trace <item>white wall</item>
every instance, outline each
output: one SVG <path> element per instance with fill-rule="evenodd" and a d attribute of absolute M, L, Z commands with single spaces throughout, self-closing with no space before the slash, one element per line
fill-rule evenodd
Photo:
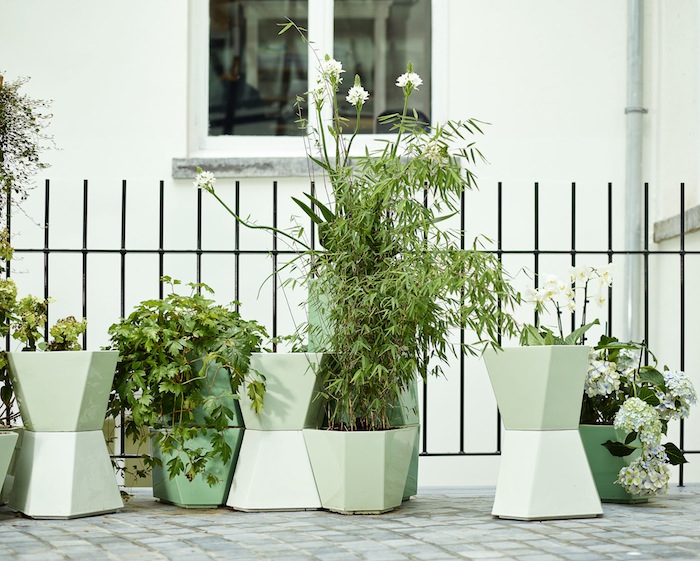
<path fill-rule="evenodd" d="M 608 234 L 600 226 L 609 181 L 615 185 L 616 245 L 622 244 L 625 122 L 626 4 L 607 0 L 439 0 L 447 5 L 449 91 L 445 113 L 452 119 L 474 117 L 491 123 L 479 145 L 491 164 L 478 168 L 481 190 L 468 196 L 468 233 L 495 236 L 496 182 L 504 181 L 504 249 L 532 248 L 533 182 L 540 182 L 541 247 L 570 249 L 571 182 L 577 182 L 579 220 L 576 231 L 578 249 L 602 247 Z M 196 194 L 189 181 L 170 178 L 171 158 L 187 156 L 188 2 L 184 0 L 97 2 L 89 0 L 0 0 L 0 52 L 6 81 L 26 75 L 32 78 L 25 90 L 34 97 L 54 99 L 51 131 L 60 150 L 46 154 L 52 166 L 40 179 L 51 178 L 51 246 L 81 247 L 82 181 L 88 178 L 90 207 L 89 247 L 119 247 L 121 179 L 128 179 L 127 248 L 157 248 L 158 180 L 165 180 L 166 219 L 165 246 L 172 249 L 194 249 Z M 684 71 L 666 64 L 671 49 L 653 64 L 646 80 L 654 85 L 660 76 L 667 81 L 655 91 L 654 130 L 662 131 L 664 140 L 650 149 L 652 176 L 665 181 L 676 162 L 691 175 L 698 171 L 690 149 L 674 151 L 678 128 L 689 125 L 672 111 L 676 103 L 697 110 L 688 96 L 669 97 L 688 81 Z M 92 255 L 89 264 L 89 297 L 90 347 L 106 343 L 106 329 L 119 315 L 119 255 Z M 465 389 L 467 452 L 492 452 L 495 440 L 495 403 L 481 361 L 470 361 Z M 431 382 L 429 394 L 429 452 L 458 451 L 458 381 L 455 376 Z M 497 457 L 423 458 L 420 485 L 472 485 L 495 483 Z M 52 255 L 50 288 L 53 318 L 80 312 L 82 267 L 80 255 Z M 263 256 L 249 259 L 241 290 L 244 314 L 270 324 L 270 288 L 257 293 L 270 262 Z M 157 269 L 151 256 L 130 255 L 127 260 L 127 310 L 141 299 L 157 295 Z M 213 201 L 204 199 L 204 248 L 230 248 L 232 222 Z M 29 218 L 14 218 L 15 245 L 25 248 L 43 247 L 43 231 L 31 222 L 43 221 L 42 199 L 38 192 L 25 205 Z M 242 179 L 242 213 L 269 224 L 270 179 Z M 221 302 L 232 299 L 232 262 L 226 255 L 203 259 L 203 280 L 215 287 Z M 42 293 L 42 255 L 25 255 L 14 271 L 22 292 Z M 195 280 L 194 258 L 167 255 L 165 273 L 186 280 Z M 280 178 L 281 218 L 293 213 L 288 197 L 304 188 L 304 180 Z M 661 20 L 647 23 L 680 50 L 689 37 L 672 37 L 668 9 Z M 293 327 L 302 294 L 290 294 L 290 313 L 281 308 L 280 333 Z M 568 255 L 542 258 L 541 271 L 562 272 L 568 267 Z M 268 237 L 244 231 L 244 247 L 268 247 Z M 505 261 L 513 273 L 532 264 L 532 260 L 509 255 Z M 219 182 L 221 191 L 229 201 L 233 195 L 233 180 Z M 692 12 L 692 0 L 675 3 Z M 528 279 L 520 273 L 516 281 L 524 288 Z M 659 10 L 649 9 L 648 18 L 655 18 Z"/>

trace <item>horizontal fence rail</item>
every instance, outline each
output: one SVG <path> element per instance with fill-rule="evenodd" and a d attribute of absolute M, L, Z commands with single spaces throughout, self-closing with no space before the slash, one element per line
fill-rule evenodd
<path fill-rule="evenodd" d="M 52 228 L 49 220 L 53 203 L 51 181 L 45 180 L 43 192 L 43 247 L 15 247 L 15 253 L 21 255 L 39 254 L 43 256 L 43 277 L 44 297 L 49 298 L 50 281 L 55 272 L 51 266 L 51 256 L 68 254 L 80 256 L 82 313 L 84 317 L 99 303 L 91 300 L 89 257 L 101 254 L 119 256 L 119 309 L 122 317 L 128 314 L 126 293 L 128 262 L 127 257 L 138 255 L 146 256 L 157 264 L 158 297 L 164 298 L 164 285 L 160 278 L 167 273 L 164 260 L 170 255 L 188 255 L 194 257 L 196 282 L 203 282 L 203 257 L 211 255 L 233 256 L 234 273 L 230 279 L 235 300 L 239 301 L 246 278 L 241 275 L 241 258 L 253 255 L 270 256 L 270 274 L 274 279 L 267 294 L 262 293 L 260 298 L 269 298 L 272 304 L 271 336 L 278 337 L 279 289 L 278 277 L 281 257 L 296 255 L 295 250 L 279 248 L 277 234 L 272 234 L 271 246 L 266 248 L 242 248 L 240 224 L 232 220 L 232 247 L 225 249 L 207 249 L 203 243 L 203 192 L 197 190 L 194 208 L 196 228 L 191 247 L 187 249 L 168 247 L 166 236 L 166 221 L 178 219 L 166 213 L 166 199 L 169 195 L 164 181 L 157 182 L 157 210 L 154 226 L 157 230 L 158 247 L 136 248 L 127 246 L 128 204 L 129 189 L 127 179 L 121 182 L 120 208 L 113 211 L 120 213 L 119 247 L 91 247 L 88 228 L 94 220 L 89 211 L 90 183 L 85 179 L 82 184 L 82 208 L 81 247 L 57 247 L 51 243 Z M 615 216 L 621 216 L 623 209 L 614 208 L 614 190 L 612 182 L 605 185 L 605 206 L 594 219 L 607 231 L 605 247 L 588 247 L 578 239 L 578 229 L 581 219 L 577 204 L 586 193 L 581 193 L 575 182 L 568 185 L 570 206 L 566 211 L 568 226 L 568 247 L 552 248 L 541 240 L 542 205 L 540 183 L 530 185 L 532 207 L 534 211 L 531 243 L 525 248 L 507 247 L 504 243 L 506 223 L 504 216 L 504 183 L 498 183 L 493 189 L 496 197 L 495 228 L 496 233 L 493 246 L 485 249 L 496 254 L 501 261 L 514 257 L 525 257 L 531 260 L 535 286 L 537 277 L 543 271 L 542 260 L 547 256 L 559 256 L 574 266 L 595 255 L 610 264 L 621 258 L 637 257 L 642 260 L 642 286 L 643 302 L 641 312 L 643 339 L 648 342 L 650 334 L 650 257 L 664 255 L 677 260 L 679 284 L 668 289 L 679 291 L 680 300 L 678 318 L 680 370 L 685 369 L 687 258 L 698 257 L 699 251 L 687 250 L 685 246 L 685 186 L 680 184 L 679 201 L 681 222 L 679 248 L 671 250 L 651 249 L 649 225 L 649 184 L 644 184 L 642 249 L 627 249 L 614 246 Z M 466 429 L 467 387 L 470 373 L 464 353 L 458 353 L 459 395 L 458 408 L 459 430 L 455 431 L 456 449 L 441 452 L 431 445 L 429 428 L 433 419 L 430 399 L 431 381 L 422 386 L 422 439 L 420 456 L 427 457 L 498 456 L 501 452 L 501 422 L 498 413 L 494 414 L 495 436 L 491 449 L 474 451 L 469 448 L 469 436 Z M 271 201 L 257 203 L 269 208 L 270 224 L 278 228 L 278 181 L 271 181 Z M 608 335 L 613 333 L 613 294 L 610 288 L 605 329 Z M 464 195 L 461 202 L 461 247 L 466 249 L 466 203 Z M 237 180 L 233 186 L 233 208 L 238 216 L 241 212 L 241 183 Z M 126 452 L 123 431 L 114 457 L 121 460 L 140 457 Z M 688 455 L 699 455 L 700 450 L 685 449 L 685 423 L 681 420 L 678 446 Z M 312 248 L 317 240 L 314 224 L 309 224 Z M 83 336 L 83 347 L 88 349 L 89 329 Z M 683 485 L 684 469 L 680 466 L 678 484 Z M 8 212 L 7 227 L 12 232 L 11 218 Z M 463 331 L 459 337 L 459 343 L 466 342 Z M 573 330 L 576 318 L 574 314 L 571 321 Z"/>

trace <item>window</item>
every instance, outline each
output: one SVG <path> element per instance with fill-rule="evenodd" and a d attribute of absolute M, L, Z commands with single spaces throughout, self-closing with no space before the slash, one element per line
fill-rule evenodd
<path fill-rule="evenodd" d="M 208 8 L 204 2 L 190 1 L 192 60 L 190 79 L 191 117 L 190 155 L 253 157 L 262 153 L 282 156 L 300 154 L 302 130 L 297 126 L 296 97 L 307 91 L 314 80 L 317 60 L 297 35 L 290 31 L 280 37 L 278 24 L 288 17 L 307 30 L 318 56 L 329 54 L 342 62 L 345 69 L 344 85 L 351 86 L 356 73 L 372 96 L 362 112 L 361 132 L 371 134 L 386 132 L 378 122 L 381 115 L 400 111 L 404 102 L 400 90 L 394 86 L 395 78 L 406 70 L 406 61 L 411 60 L 424 82 L 419 95 L 414 96 L 415 108 L 427 121 L 436 117 L 430 109 L 436 105 L 433 85 L 436 73 L 432 67 L 436 8 L 443 0 L 210 0 Z M 339 101 L 340 108 L 346 106 L 344 90 Z M 354 111 L 348 105 L 347 117 L 354 120 Z"/>

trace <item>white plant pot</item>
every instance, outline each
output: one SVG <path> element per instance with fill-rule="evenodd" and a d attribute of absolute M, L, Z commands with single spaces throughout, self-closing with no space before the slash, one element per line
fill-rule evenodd
<path fill-rule="evenodd" d="M 501 351 L 487 350 L 484 356 L 505 429 L 500 467 L 492 515 L 503 518 L 530 520 L 594 517 L 602 514 L 602 509 L 578 430 L 578 425 L 590 348 L 582 346 L 535 346 L 529 347 L 506 348 Z"/>
<path fill-rule="evenodd" d="M 0 494 L 0 504 L 6 503 L 6 493 L 5 486 L 8 490 L 11 486 L 11 482 L 6 482 L 6 478 L 9 479 L 8 473 L 15 451 L 19 436 L 17 432 L 10 430 L 0 430 L 0 490 L 3 490 Z"/>

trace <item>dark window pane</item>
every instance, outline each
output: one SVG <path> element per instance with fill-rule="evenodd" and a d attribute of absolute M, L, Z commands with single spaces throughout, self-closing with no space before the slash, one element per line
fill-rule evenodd
<path fill-rule="evenodd" d="M 308 89 L 308 71 L 307 48 L 299 36 L 291 31 L 281 36 L 277 24 L 289 17 L 302 27 L 307 25 L 308 9 L 306 0 L 210 0 L 210 61 L 209 84 L 209 135 L 299 135 L 303 133 L 296 124 L 295 99 Z"/>
<path fill-rule="evenodd" d="M 334 57 L 341 62 L 346 71 L 337 102 L 344 116 L 350 120 L 350 127 L 355 127 L 355 110 L 345 100 L 347 91 L 353 84 L 355 74 L 359 74 L 364 88 L 370 92 L 370 98 L 363 108 L 360 131 L 365 133 L 384 132 L 378 125 L 378 118 L 383 114 L 401 112 L 403 105 L 403 91 L 395 85 L 396 78 L 405 72 L 407 61 L 412 61 L 415 71 L 423 79 L 423 84 L 411 97 L 411 109 L 416 109 L 421 119 L 429 122 L 430 115 L 431 63 L 431 35 L 430 0 L 336 0 L 334 6 L 335 17 L 334 28 Z"/>

